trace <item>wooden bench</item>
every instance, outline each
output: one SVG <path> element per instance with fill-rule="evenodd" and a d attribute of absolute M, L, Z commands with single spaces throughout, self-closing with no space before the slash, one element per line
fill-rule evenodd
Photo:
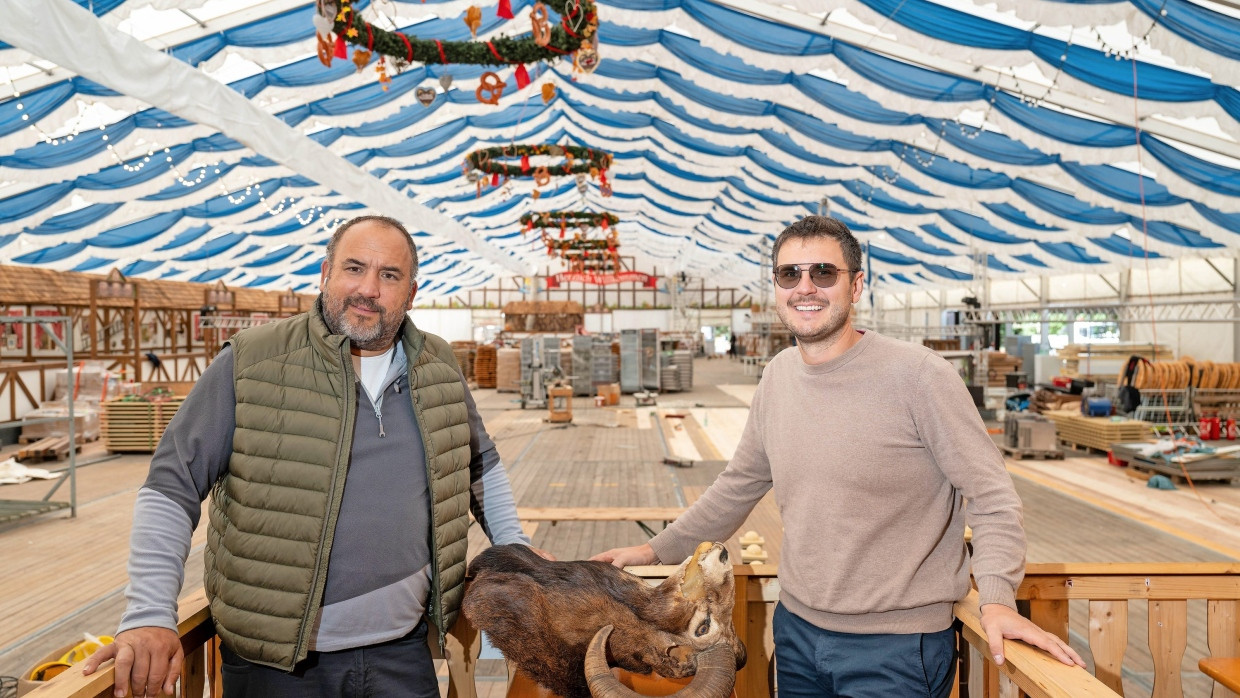
<path fill-rule="evenodd" d="M 651 521 L 662 521 L 664 528 L 686 510 L 681 507 L 517 507 L 518 518 L 522 521 L 540 522 L 546 521 L 554 525 L 560 521 L 633 521 L 648 535 L 652 537 L 658 533 L 645 523 Z"/>
<path fill-rule="evenodd" d="M 1209 657 L 1199 660 L 1199 669 L 1205 674 L 1222 686 L 1233 692 L 1240 693 L 1240 657 Z"/>

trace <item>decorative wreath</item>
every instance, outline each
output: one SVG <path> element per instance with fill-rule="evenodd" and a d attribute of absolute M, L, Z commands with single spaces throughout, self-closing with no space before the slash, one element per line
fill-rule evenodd
<path fill-rule="evenodd" d="M 593 250 L 604 251 L 620 247 L 618 243 L 611 243 L 609 248 L 609 241 L 598 239 L 576 239 L 554 240 L 549 239 L 545 241 L 549 250 L 558 250 L 562 252 L 570 251 L 574 250 L 579 251 L 589 251 Z"/>
<path fill-rule="evenodd" d="M 441 41 L 434 39 L 420 39 L 415 36 L 384 30 L 365 21 L 345 0 L 334 17 L 333 31 L 347 42 L 392 58 L 398 63 L 447 64 L 499 65 L 532 63 L 559 58 L 578 50 L 584 44 L 588 47 L 598 25 L 597 10 L 593 0 L 541 0 L 561 16 L 559 25 L 549 25 L 543 20 L 544 29 L 549 29 L 549 41 L 541 46 L 533 34 L 522 38 L 499 37 L 488 41 Z"/>
<path fill-rule="evenodd" d="M 599 227 L 606 229 L 617 224 L 619 220 L 617 216 L 611 213 L 600 213 L 577 211 L 552 211 L 539 213 L 529 212 L 522 215 L 520 221 L 526 231 L 534 228 L 549 229 L 559 229 L 563 230 L 568 227 L 574 227 L 584 224 L 590 227 Z"/>
<path fill-rule="evenodd" d="M 546 166 L 546 175 L 570 174 L 584 174 L 599 175 L 606 184 L 606 170 L 611 167 L 612 155 L 604 151 L 576 146 L 564 146 L 552 144 L 518 145 L 485 148 L 471 152 L 466 157 L 466 164 L 487 174 L 509 176 L 536 176 L 538 168 L 530 168 L 529 156 L 565 157 L 563 164 Z M 518 158 L 515 162 L 510 160 Z"/>

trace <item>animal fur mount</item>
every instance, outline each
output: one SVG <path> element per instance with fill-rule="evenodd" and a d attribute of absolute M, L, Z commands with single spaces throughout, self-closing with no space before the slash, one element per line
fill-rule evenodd
<path fill-rule="evenodd" d="M 696 677 L 676 695 L 685 698 L 724 698 L 731 692 L 737 670 L 745 664 L 746 652 L 733 627 L 734 577 L 723 544 L 705 542 L 658 587 L 607 563 L 586 561 L 554 562 L 545 560 L 523 545 L 494 546 L 478 555 L 469 566 L 471 579 L 461 608 L 469 621 L 485 632 L 505 657 L 539 684 L 565 698 L 635 696 L 602 667 L 613 665 L 643 675 L 653 672 L 668 678 Z M 587 655 L 593 640 L 590 662 L 595 671 L 587 682 Z"/>

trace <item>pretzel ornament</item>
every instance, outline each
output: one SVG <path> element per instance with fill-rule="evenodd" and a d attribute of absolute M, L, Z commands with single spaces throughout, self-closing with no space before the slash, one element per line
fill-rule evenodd
<path fill-rule="evenodd" d="M 536 186 L 541 187 L 548 185 L 551 180 L 550 172 L 546 166 L 539 166 L 534 173 L 534 177 Z"/>
<path fill-rule="evenodd" d="M 501 80 L 496 72 L 486 71 L 481 75 L 481 83 L 475 92 L 477 100 L 482 103 L 497 105 L 499 101 L 503 91 L 506 87 L 507 83 Z"/>
<path fill-rule="evenodd" d="M 532 25 L 532 33 L 534 42 L 541 47 L 545 47 L 550 43 L 551 37 L 551 30 L 546 7 L 542 2 L 535 3 L 529 15 Z"/>

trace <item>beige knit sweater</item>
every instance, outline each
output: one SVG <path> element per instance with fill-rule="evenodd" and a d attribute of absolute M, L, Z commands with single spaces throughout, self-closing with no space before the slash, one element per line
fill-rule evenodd
<path fill-rule="evenodd" d="M 662 562 L 683 561 L 701 540 L 724 540 L 739 528 L 757 501 L 773 486 L 784 526 L 779 572 L 781 600 L 791 612 L 818 626 L 832 631 L 859 633 L 939 632 L 951 624 L 953 603 L 968 594 L 970 561 L 963 539 L 966 521 L 973 529 L 973 569 L 982 602 L 1014 606 L 1014 592 L 1023 577 L 1025 548 L 1021 504 L 999 454 L 955 369 L 931 350 L 869 331 L 846 353 L 824 364 L 807 365 L 795 346 L 771 360 L 754 397 L 747 425 L 731 462 L 715 482 L 687 512 L 650 542 Z"/>

